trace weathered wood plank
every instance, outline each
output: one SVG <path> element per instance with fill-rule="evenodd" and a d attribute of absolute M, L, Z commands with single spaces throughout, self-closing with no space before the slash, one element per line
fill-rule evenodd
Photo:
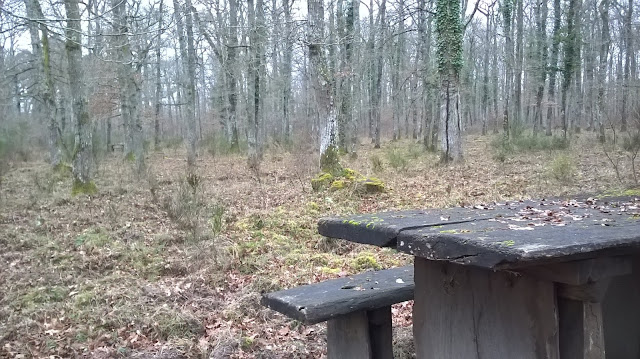
<path fill-rule="evenodd" d="M 393 348 L 392 325 L 392 320 L 391 305 L 374 310 L 368 311 L 367 314 L 369 322 L 369 333 L 373 359 L 393 359 Z"/>
<path fill-rule="evenodd" d="M 417 357 L 425 359 L 457 358 L 461 359 L 500 358 L 539 359 L 559 359 L 556 303 L 553 283 L 538 280 L 529 276 L 505 272 L 494 272 L 478 268 L 416 258 L 415 265 L 416 289 L 414 307 L 414 332 Z"/>
<path fill-rule="evenodd" d="M 513 230 L 509 223 L 494 221 L 479 221 L 435 228 L 431 227 L 415 230 L 400 231 L 397 240 L 398 250 L 434 260 L 444 260 L 465 265 L 471 265 L 493 269 L 517 269 L 539 265 L 609 256 L 625 255 L 640 252 L 640 223 L 637 219 L 629 217 L 615 226 L 602 226 L 597 222 L 581 222 L 572 226 L 518 227 L 531 229 Z"/>
<path fill-rule="evenodd" d="M 578 300 L 559 298 L 558 302 L 559 324 L 560 358 L 583 359 L 602 359 L 606 358 L 601 303 L 596 303 L 582 302 Z"/>
<path fill-rule="evenodd" d="M 576 300 L 584 302 L 595 303 L 602 302 L 607 291 L 611 279 L 607 278 L 599 281 L 581 285 L 559 284 L 557 286 L 557 295 L 560 297 Z"/>
<path fill-rule="evenodd" d="M 415 211 L 393 212 L 337 218 L 327 218 L 319 221 L 319 232 L 326 236 L 381 246 L 396 246 L 401 251 L 435 260 L 441 260 L 493 269 L 517 269 L 532 266 L 601 257 L 640 253 L 640 207 L 637 202 L 597 205 L 591 202 L 527 201 L 484 207 Z"/>
<path fill-rule="evenodd" d="M 327 322 L 327 353 L 328 359 L 372 359 L 372 349 L 370 339 L 368 315 L 365 311 L 361 311 L 338 317 Z"/>
<path fill-rule="evenodd" d="M 640 259 L 634 258 L 633 274 L 614 278 L 612 278 L 602 304 L 604 336 L 607 354 L 607 358 L 618 359 L 640 359 Z"/>
<path fill-rule="evenodd" d="M 631 257 L 627 256 L 621 256 L 617 257 L 607 257 L 561 263 L 525 268 L 522 271 L 538 278 L 544 279 L 559 283 L 563 283 L 573 285 L 580 285 L 599 281 L 603 279 L 629 274 L 632 272 L 633 263 Z"/>
<path fill-rule="evenodd" d="M 414 283 L 412 266 L 367 272 L 361 274 L 293 288 L 277 292 L 265 294 L 262 298 L 262 304 L 285 315 L 308 324 L 313 324 L 358 311 L 372 310 L 413 299 Z"/>

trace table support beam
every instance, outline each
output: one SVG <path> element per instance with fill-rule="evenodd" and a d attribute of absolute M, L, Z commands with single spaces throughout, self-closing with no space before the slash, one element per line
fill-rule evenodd
<path fill-rule="evenodd" d="M 498 272 L 416 257 L 414 273 L 415 279 L 414 332 L 417 358 L 426 359 L 456 358 L 461 359 L 502 358 L 537 359 L 558 359 L 558 323 L 554 283 L 539 280 L 527 275 L 505 272 Z"/>
<path fill-rule="evenodd" d="M 393 359 L 392 336 L 392 327 L 391 306 L 386 306 L 375 310 L 367 311 L 362 311 L 338 317 L 328 321 L 327 333 L 328 349 L 328 359 Z"/>

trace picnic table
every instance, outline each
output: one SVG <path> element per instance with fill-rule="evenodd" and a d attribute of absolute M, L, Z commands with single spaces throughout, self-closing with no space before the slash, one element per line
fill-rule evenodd
<path fill-rule="evenodd" d="M 563 201 L 555 200 L 523 201 L 463 208 L 399 211 L 320 219 L 318 228 L 321 235 L 384 247 L 391 247 L 414 256 L 414 276 L 415 286 L 413 314 L 414 337 L 417 357 L 431 359 L 530 358 L 569 359 L 592 358 L 639 359 L 640 353 L 640 202 L 632 198 Z"/>

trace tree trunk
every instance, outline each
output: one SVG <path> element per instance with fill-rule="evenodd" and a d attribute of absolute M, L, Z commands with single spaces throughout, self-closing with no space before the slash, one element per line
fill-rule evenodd
<path fill-rule="evenodd" d="M 283 130 L 285 140 L 288 144 L 291 140 L 291 124 L 290 105 L 292 81 L 292 64 L 293 42 L 291 8 L 293 4 L 293 0 L 283 0 L 285 24 L 285 47 L 283 54 L 282 70 L 281 70 L 283 81 L 282 103 L 283 119 Z"/>
<path fill-rule="evenodd" d="M 323 125 L 323 130 L 321 134 L 320 155 L 320 165 L 322 170 L 332 172 L 337 171 L 340 167 L 337 155 L 336 122 L 336 114 L 332 90 L 332 80 L 331 75 L 327 73 L 327 67 L 322 46 L 324 42 L 324 28 L 323 24 L 324 14 L 323 0 L 308 0 L 307 4 L 308 8 L 308 40 L 309 68 L 311 83 L 313 88 L 314 100 L 316 107 L 316 113 Z"/>
<path fill-rule="evenodd" d="M 39 87 L 37 91 L 42 99 L 42 108 L 41 115 L 43 115 L 49 127 L 49 146 L 50 164 L 55 168 L 62 162 L 62 150 L 61 133 L 56 116 L 55 91 L 52 72 L 51 59 L 51 53 L 48 28 L 44 22 L 37 22 L 31 19 L 30 24 L 30 29 L 33 52 L 38 58 L 36 59 L 38 66 L 38 79 L 37 84 Z M 26 0 L 25 3 L 28 17 L 32 19 L 40 19 L 44 18 L 41 8 L 38 0 Z M 41 38 L 38 38 L 38 29 L 41 34 Z"/>
<path fill-rule="evenodd" d="M 553 108 L 552 104 L 556 103 L 555 93 L 556 89 L 556 81 L 558 69 L 558 60 L 561 37 L 561 4 L 560 0 L 554 0 L 554 23 L 552 37 L 551 57 L 549 63 L 549 91 L 548 100 L 549 104 L 547 112 L 546 136 L 551 136 L 554 117 Z"/>
<path fill-rule="evenodd" d="M 359 2 L 354 4 L 354 0 L 349 0 L 347 6 L 344 32 L 342 37 L 343 45 L 342 56 L 340 90 L 341 97 L 340 108 L 338 119 L 338 145 L 339 149 L 346 153 L 349 152 L 349 141 L 351 137 L 349 133 L 353 119 L 353 112 L 354 110 L 352 100 L 354 71 L 353 70 L 353 50 L 352 45 L 354 33 L 354 6 L 359 6 Z"/>
<path fill-rule="evenodd" d="M 609 0 L 600 0 L 599 8 L 601 23 L 601 32 L 598 75 L 598 93 L 596 117 L 598 127 L 600 143 L 605 141 L 605 125 L 606 115 L 605 98 L 606 92 L 605 81 L 607 74 L 607 67 L 610 44 L 611 40 L 609 26 L 609 8 L 610 4 Z"/>
<path fill-rule="evenodd" d="M 192 12 L 191 0 L 186 0 L 185 8 L 182 12 L 178 0 L 174 0 L 174 7 L 176 23 L 177 27 L 180 52 L 180 56 L 182 60 L 183 74 L 181 80 L 186 102 L 184 112 L 187 124 L 187 162 L 188 170 L 191 174 L 195 171 L 196 161 L 196 129 L 195 106 L 195 66 L 196 58 L 194 46 Z M 182 15 L 184 15 L 185 22 L 183 25 Z"/>
<path fill-rule="evenodd" d="M 462 38 L 463 38 L 460 9 L 460 0 L 437 0 L 436 7 L 436 23 L 438 66 L 441 81 L 440 94 L 442 101 L 440 115 L 441 162 L 459 161 L 463 159 L 462 142 L 462 124 L 461 120 L 459 88 L 460 84 L 460 71 L 462 67 Z"/>
<path fill-rule="evenodd" d="M 503 22 L 505 41 L 505 66 L 506 70 L 504 92 L 505 103 L 503 113 L 503 128 L 505 140 L 509 140 L 511 104 L 511 94 L 513 90 L 513 69 L 514 65 L 513 54 L 512 21 L 513 5 L 512 0 L 503 0 L 502 7 Z"/>
<path fill-rule="evenodd" d="M 524 29 L 523 18 L 524 14 L 523 5 L 524 0 L 517 0 L 516 19 L 517 34 L 516 41 L 515 77 L 514 86 L 514 102 L 513 123 L 518 124 L 522 124 L 522 83 L 523 61 L 523 37 Z"/>
<path fill-rule="evenodd" d="M 255 9 L 253 0 L 248 0 L 247 4 L 248 8 L 248 13 L 250 37 L 250 59 L 248 71 L 249 86 L 248 130 L 248 164 L 250 168 L 257 168 L 261 159 L 261 148 L 259 131 L 263 111 L 262 107 L 263 101 L 262 95 L 263 69 L 263 42 L 261 33 L 265 31 L 264 24 L 264 9 L 262 0 L 256 0 Z"/>
<path fill-rule="evenodd" d="M 237 91 L 237 60 L 236 51 L 238 44 L 238 16 L 237 12 L 238 0 L 229 0 L 229 45 L 227 49 L 227 63 L 225 67 L 227 71 L 227 81 L 229 109 L 228 114 L 228 119 L 231 137 L 230 142 L 231 151 L 239 151 L 239 135 L 237 113 L 238 112 L 237 107 L 238 100 Z"/>
<path fill-rule="evenodd" d="M 561 103 L 562 119 L 563 139 L 567 137 L 568 125 L 568 118 L 567 99 L 568 93 L 576 67 L 576 57 L 578 49 L 577 38 L 577 34 L 576 21 L 578 14 L 579 0 L 570 0 L 567 18 L 567 37 L 564 49 L 563 81 L 562 86 L 562 101 Z"/>
<path fill-rule="evenodd" d="M 65 0 L 65 8 L 67 19 L 66 35 L 67 39 L 65 46 L 68 64 L 69 84 L 71 89 L 72 105 L 75 121 L 75 145 L 73 153 L 73 174 L 74 180 L 72 194 L 78 194 L 82 193 L 91 194 L 96 192 L 95 184 L 91 180 L 92 152 L 92 123 L 89 114 L 85 86 L 84 70 L 82 64 L 82 38 L 81 19 L 79 7 L 79 0 Z"/>
<path fill-rule="evenodd" d="M 134 65 L 131 49 L 131 45 L 128 36 L 128 27 L 126 21 L 127 10 L 125 1 L 117 0 L 112 0 L 112 6 L 114 17 L 114 29 L 116 45 L 116 56 L 119 89 L 120 105 L 120 112 L 126 127 L 125 150 L 127 158 L 134 158 L 136 165 L 136 173 L 141 174 L 144 170 L 144 157 L 142 141 L 142 127 L 140 115 L 138 107 L 141 97 L 141 75 L 140 66 Z"/>
<path fill-rule="evenodd" d="M 623 74 L 622 101 L 621 110 L 621 131 L 627 131 L 628 118 L 631 111 L 629 104 L 630 100 L 629 96 L 631 83 L 630 81 L 631 65 L 632 60 L 635 55 L 633 48 L 633 38 L 634 38 L 632 26 L 633 12 L 633 0 L 628 0 L 628 5 L 624 19 L 623 32 L 624 30 L 624 50 L 625 56 Z"/>
<path fill-rule="evenodd" d="M 155 81 L 156 85 L 154 103 L 155 103 L 154 122 L 154 147 L 156 150 L 159 148 L 161 131 L 160 120 L 162 92 L 161 71 L 161 46 L 162 42 L 161 39 L 163 24 L 163 20 L 164 16 L 163 11 L 163 0 L 161 0 L 159 5 L 158 20 L 158 26 L 156 50 L 156 66 Z"/>
<path fill-rule="evenodd" d="M 534 128 L 534 133 L 537 133 L 539 128 L 541 128 L 543 119 L 543 112 L 542 103 L 547 74 L 547 59 L 548 55 L 546 35 L 546 25 L 548 13 L 546 1 L 541 1 L 536 4 L 536 34 L 537 52 L 539 64 L 537 89 L 536 98 L 536 108 Z"/>
<path fill-rule="evenodd" d="M 382 78 L 383 72 L 385 43 L 384 38 L 386 23 L 385 17 L 386 15 L 386 0 L 381 0 L 379 11 L 380 19 L 379 23 L 380 25 L 380 38 L 378 42 L 376 71 L 375 76 L 375 87 L 373 108 L 375 124 L 374 129 L 374 148 L 380 148 L 381 117 L 382 97 Z"/>

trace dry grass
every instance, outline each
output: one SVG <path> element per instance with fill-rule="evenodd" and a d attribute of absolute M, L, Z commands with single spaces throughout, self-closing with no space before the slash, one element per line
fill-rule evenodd
<path fill-rule="evenodd" d="M 39 162 L 13 164 L 3 177 L 0 192 L 0 300 L 0 357 L 125 357 L 154 358 L 209 357 L 303 358 L 324 356 L 324 326 L 305 327 L 259 306 L 259 293 L 315 281 L 377 266 L 384 267 L 405 264 L 411 259 L 390 249 L 371 248 L 323 238 L 316 233 L 316 222 L 321 216 L 393 209 L 454 206 L 519 198 L 559 196 L 621 190 L 607 159 L 596 146 L 592 134 L 583 134 L 568 151 L 514 154 L 499 161 L 493 159 L 489 138 L 469 137 L 466 143 L 466 162 L 443 167 L 435 154 L 423 152 L 419 146 L 407 141 L 394 144 L 392 153 L 361 146 L 357 158 L 344 156 L 344 164 L 368 176 L 380 177 L 390 189 L 387 193 L 364 196 L 346 191 L 312 193 L 310 182 L 318 156 L 308 151 L 287 152 L 278 148 L 267 154 L 259 172 L 247 170 L 245 158 L 234 155 L 214 158 L 204 153 L 199 160 L 197 189 L 185 182 L 185 158 L 181 152 L 170 150 L 149 155 L 150 173 L 142 180 L 130 171 L 129 164 L 114 156 L 102 162 L 95 180 L 100 192 L 94 197 L 70 197 L 70 178 L 51 172 L 46 164 Z M 220 230 L 212 232 L 210 224 L 215 208 L 225 207 Z M 573 166 L 569 175 L 552 166 L 559 155 Z M 410 306 L 398 306 L 395 310 L 405 327 Z M 405 334 L 396 347 L 407 357 L 411 355 Z M 558 180 L 551 171 L 560 171 Z"/>

